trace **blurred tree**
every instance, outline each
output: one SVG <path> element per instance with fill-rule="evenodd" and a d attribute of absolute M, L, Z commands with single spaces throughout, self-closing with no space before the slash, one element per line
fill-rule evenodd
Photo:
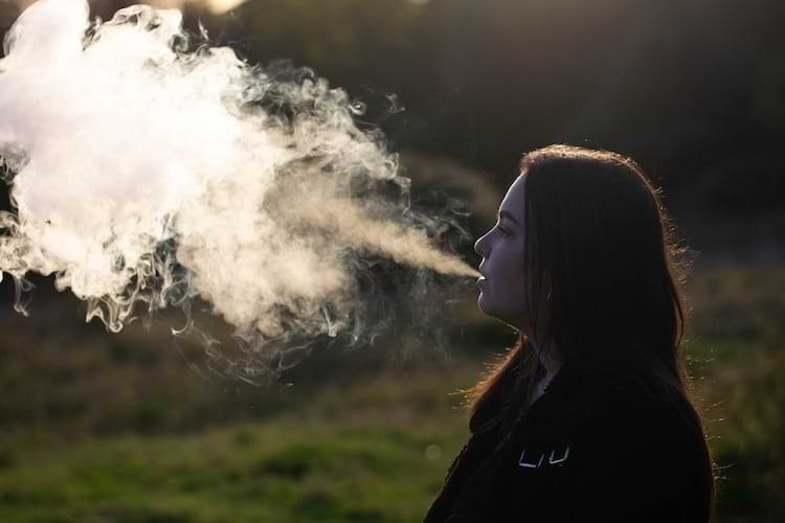
<path fill-rule="evenodd" d="M 785 238 L 785 166 L 778 156 L 785 136 L 785 32 L 785 5 L 777 0 L 699 0 L 648 2 L 625 0 L 408 0 L 252 0 L 220 19 L 195 8 L 188 9 L 187 26 L 195 29 L 198 18 L 207 26 L 214 43 L 233 46 L 251 62 L 266 64 L 282 58 L 313 69 L 369 105 L 360 125 L 381 127 L 395 150 L 414 150 L 438 156 L 449 156 L 469 166 L 493 173 L 494 183 L 503 187 L 514 174 L 521 153 L 552 142 L 567 142 L 611 149 L 634 156 L 664 186 L 675 212 L 704 211 L 735 220 L 766 214 L 775 234 Z M 93 11 L 105 18 L 128 0 L 95 0 Z"/>

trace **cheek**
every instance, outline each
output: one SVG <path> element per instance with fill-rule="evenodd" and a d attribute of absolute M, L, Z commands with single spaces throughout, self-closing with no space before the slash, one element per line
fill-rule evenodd
<path fill-rule="evenodd" d="M 497 262 L 494 267 L 494 271 L 503 285 L 511 290 L 518 287 L 518 282 L 522 281 L 523 273 L 523 253 L 521 248 L 517 244 L 513 244 L 500 246 L 498 259 L 493 261 Z"/>
<path fill-rule="evenodd" d="M 498 248 L 494 255 L 492 272 L 489 276 L 491 296 L 495 305 L 512 313 L 520 312 L 524 307 L 523 262 L 523 256 L 522 249 L 516 245 L 505 245 Z"/>

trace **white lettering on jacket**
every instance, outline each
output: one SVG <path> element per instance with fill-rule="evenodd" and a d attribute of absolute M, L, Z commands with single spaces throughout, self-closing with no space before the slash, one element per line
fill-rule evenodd
<path fill-rule="evenodd" d="M 538 457 L 536 453 L 533 458 L 532 455 L 526 456 L 526 449 L 524 448 L 520 456 L 518 463 L 520 467 L 527 468 L 540 468 L 543 464 L 547 451 L 539 454 Z M 566 446 L 562 451 L 557 454 L 557 449 L 552 449 L 547 463 L 553 466 L 563 466 L 569 456 L 570 447 Z"/>

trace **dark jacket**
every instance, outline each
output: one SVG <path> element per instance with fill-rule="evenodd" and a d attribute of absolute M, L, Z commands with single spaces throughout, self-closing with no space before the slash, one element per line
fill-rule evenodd
<path fill-rule="evenodd" d="M 509 429 L 475 430 L 449 470 L 443 487 L 429 509 L 424 523 L 451 523 L 638 522 L 705 523 L 708 519 L 711 465 L 704 438 L 694 429 L 697 418 L 686 415 L 672 403 L 619 382 L 613 386 L 605 385 L 565 363 L 553 379 L 542 396 L 528 409 L 517 416 Z"/>

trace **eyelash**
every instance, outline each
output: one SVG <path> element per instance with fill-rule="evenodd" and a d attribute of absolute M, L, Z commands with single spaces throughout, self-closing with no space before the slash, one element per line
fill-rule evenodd
<path fill-rule="evenodd" d="M 509 236 L 510 234 L 507 230 L 503 229 L 500 225 L 497 225 L 496 228 L 505 236 Z"/>

